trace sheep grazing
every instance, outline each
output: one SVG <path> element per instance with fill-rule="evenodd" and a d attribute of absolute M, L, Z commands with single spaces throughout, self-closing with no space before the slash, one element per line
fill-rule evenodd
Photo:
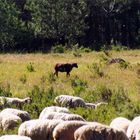
<path fill-rule="evenodd" d="M 66 139 L 70 140 L 74 140 L 74 134 L 75 130 L 82 126 L 88 124 L 86 122 L 76 121 L 67 121 L 62 123 L 61 123 L 57 125 L 54 129 L 53 134 L 53 139 L 56 140 L 68 140 Z"/>
<path fill-rule="evenodd" d="M 0 112 L 0 114 L 12 114 L 17 116 L 21 118 L 22 122 L 29 120 L 30 120 L 30 114 L 29 116 L 28 112 L 16 109 L 11 108 L 7 108 L 5 109 Z"/>
<path fill-rule="evenodd" d="M 55 68 L 54 76 L 55 74 L 58 78 L 58 72 L 66 72 L 66 76 L 70 76 L 71 69 L 72 70 L 75 66 L 75 68 L 79 68 L 78 67 L 77 63 L 69 63 L 61 64 L 63 63 L 58 63 L 56 64 L 54 70 Z"/>
<path fill-rule="evenodd" d="M 1 140 L 31 140 L 31 138 L 25 136 L 11 135 L 3 135 L 5 136 L 1 136 L 0 139 Z"/>
<path fill-rule="evenodd" d="M 128 138 L 123 131 L 118 131 L 112 128 L 111 128 L 108 126 L 96 123 L 95 124 L 85 125 L 79 128 L 74 132 L 74 136 L 75 140 L 128 140 Z"/>
<path fill-rule="evenodd" d="M 110 122 L 110 127 L 115 129 L 117 130 L 124 131 L 122 132 L 126 133 L 129 125 L 130 125 L 131 121 L 127 119 L 122 117 L 118 117 L 118 118 L 113 119 L 111 123 Z"/>
<path fill-rule="evenodd" d="M 29 97 L 23 99 L 17 98 L 4 97 L 0 97 L 0 101 L 3 107 L 4 106 L 15 105 L 20 108 L 23 106 L 21 105 L 24 105 L 26 103 L 30 103 L 31 102 L 31 98 Z"/>
<path fill-rule="evenodd" d="M 136 117 L 135 117 L 130 124 L 127 130 L 127 135 L 130 140 L 140 140 L 140 116 Z"/>
<path fill-rule="evenodd" d="M 46 119 L 53 120 L 54 119 L 66 121 L 71 120 L 85 121 L 85 119 L 81 116 L 77 114 L 73 114 L 61 113 L 55 112 L 52 112 L 48 113 L 43 115 L 45 116 L 42 115 L 38 118 L 41 119 Z"/>
<path fill-rule="evenodd" d="M 79 97 L 72 96 L 68 95 L 60 95 L 56 97 L 54 101 L 55 103 L 61 106 L 66 107 L 72 108 L 81 107 L 85 107 L 86 109 L 86 105 L 83 99 Z"/>
<path fill-rule="evenodd" d="M 8 113 L 0 113 L 0 124 L 1 128 L 5 131 L 5 130 L 12 129 L 22 122 L 21 118 L 16 115 Z"/>
<path fill-rule="evenodd" d="M 54 129 L 58 124 L 62 122 L 63 121 L 58 120 L 52 121 L 54 120 L 29 120 L 31 121 L 27 121 L 21 124 L 18 130 L 18 135 L 23 136 L 27 136 L 31 138 L 33 140 L 53 140 L 52 133 Z"/>
<path fill-rule="evenodd" d="M 54 112 L 59 112 L 60 114 L 60 112 L 64 113 L 68 113 L 69 115 L 70 112 L 67 108 L 63 107 L 55 106 L 52 106 L 44 108 L 42 112 L 40 114 L 39 118 L 43 118 L 47 113 Z"/>

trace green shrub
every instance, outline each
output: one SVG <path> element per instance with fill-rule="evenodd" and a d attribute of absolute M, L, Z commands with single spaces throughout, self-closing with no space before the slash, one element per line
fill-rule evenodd
<path fill-rule="evenodd" d="M 30 113 L 32 118 L 38 118 L 38 117 L 41 112 L 45 107 L 50 106 L 54 104 L 54 98 L 56 97 L 57 93 L 55 92 L 53 87 L 49 87 L 49 88 L 45 90 L 45 89 L 36 85 L 35 85 L 32 90 L 28 93 L 29 97 L 32 99 L 32 103 L 28 104 L 25 104 L 23 107 L 24 110 L 26 110 Z"/>
<path fill-rule="evenodd" d="M 27 78 L 25 74 L 23 74 L 20 78 L 19 80 L 24 84 L 27 82 Z"/>
<path fill-rule="evenodd" d="M 128 49 L 127 46 L 117 45 L 112 45 L 111 48 L 112 50 L 117 51 L 127 50 Z"/>
<path fill-rule="evenodd" d="M 124 69 L 131 68 L 132 68 L 131 64 L 130 63 L 125 61 L 124 63 L 123 61 L 119 63 L 119 67 Z"/>
<path fill-rule="evenodd" d="M 49 73 L 48 80 L 49 83 L 52 83 L 56 81 L 56 75 L 55 77 L 54 73 L 50 72 L 52 73 Z"/>
<path fill-rule="evenodd" d="M 46 82 L 47 78 L 44 74 L 40 79 L 40 83 L 43 84 Z"/>
<path fill-rule="evenodd" d="M 82 80 L 78 77 L 77 76 L 72 79 L 71 80 L 71 85 L 75 93 L 75 95 L 79 96 L 82 91 L 86 91 L 85 90 L 87 87 L 87 82 Z"/>
<path fill-rule="evenodd" d="M 88 48 L 81 46 L 81 47 L 76 49 L 80 50 L 78 51 L 84 53 L 88 53 L 92 51 L 90 48 Z"/>
<path fill-rule="evenodd" d="M 101 54 L 100 57 L 100 64 L 108 64 L 109 61 L 109 57 L 104 54 Z"/>
<path fill-rule="evenodd" d="M 81 52 L 75 51 L 77 52 L 73 52 L 73 54 L 75 57 L 79 57 L 83 56 L 79 53 Z"/>
<path fill-rule="evenodd" d="M 35 72 L 35 70 L 33 64 L 33 63 L 30 62 L 26 67 L 28 72 Z"/>
<path fill-rule="evenodd" d="M 52 52 L 55 53 L 64 53 L 66 49 L 65 46 L 61 45 L 57 45 L 52 47 Z"/>
<path fill-rule="evenodd" d="M 10 84 L 5 85 L 7 86 L 0 85 L 0 96 L 9 97 L 13 96 L 12 95 L 11 90 L 10 92 L 11 87 L 10 89 Z"/>
<path fill-rule="evenodd" d="M 93 76 L 98 77 L 103 77 L 104 75 L 104 73 L 102 69 L 101 70 L 101 65 L 100 65 L 97 63 L 92 63 L 92 65 L 87 67 L 89 68 L 88 69 L 92 72 Z"/>

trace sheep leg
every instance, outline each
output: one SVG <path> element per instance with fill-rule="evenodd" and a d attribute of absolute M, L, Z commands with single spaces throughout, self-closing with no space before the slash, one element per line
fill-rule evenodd
<path fill-rule="evenodd" d="M 54 76 L 55 74 L 58 78 L 58 71 L 55 71 Z"/>
<path fill-rule="evenodd" d="M 66 75 L 66 77 L 69 77 L 70 76 L 70 72 L 67 72 Z"/>

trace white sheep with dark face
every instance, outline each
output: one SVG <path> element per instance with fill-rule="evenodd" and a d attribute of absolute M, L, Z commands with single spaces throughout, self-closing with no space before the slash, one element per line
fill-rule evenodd
<path fill-rule="evenodd" d="M 2 106 L 7 106 L 14 105 L 20 108 L 23 107 L 21 106 L 27 103 L 30 103 L 31 102 L 31 98 L 29 97 L 23 99 L 17 98 L 12 97 L 14 98 L 11 97 L 2 97 L 1 95 L 0 100 Z"/>
<path fill-rule="evenodd" d="M 82 98 L 68 95 L 60 95 L 56 97 L 54 101 L 55 101 L 56 104 L 64 107 L 74 108 L 77 107 L 82 107 L 86 108 L 86 104 Z"/>
<path fill-rule="evenodd" d="M 21 118 L 20 119 L 22 120 L 22 122 L 29 120 L 30 120 L 30 116 L 28 112 L 17 109 L 11 108 L 7 108 L 3 110 L 0 112 L 0 114 L 12 114 L 17 116 Z"/>
<path fill-rule="evenodd" d="M 55 106 L 52 106 L 44 108 L 40 114 L 39 118 L 41 119 L 45 117 L 48 113 L 53 112 L 63 113 L 67 113 L 70 114 L 70 113 L 69 109 L 68 109 L 64 107 Z"/>
<path fill-rule="evenodd" d="M 16 115 L 8 113 L 0 113 L 0 125 L 3 130 L 13 129 L 15 127 L 19 124 L 23 122 L 22 121 L 21 118 Z"/>
<path fill-rule="evenodd" d="M 4 130 L 11 129 L 15 127 L 19 124 L 25 121 L 30 120 L 30 118 L 29 114 L 25 111 L 20 110 L 11 108 L 7 108 L 3 110 L 0 112 L 0 122 L 1 126 L 3 129 Z"/>

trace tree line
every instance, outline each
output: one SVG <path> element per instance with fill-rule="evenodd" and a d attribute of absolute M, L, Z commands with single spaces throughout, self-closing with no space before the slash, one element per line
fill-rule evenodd
<path fill-rule="evenodd" d="M 66 45 L 68 48 L 75 44 L 83 45 L 84 47 L 88 47 L 92 49 L 99 50 L 104 46 L 109 49 L 111 45 L 119 45 L 126 46 L 132 49 L 136 48 L 140 48 L 140 0 L 56 0 L 1 0 L 0 3 L 0 50 L 5 52 L 10 51 L 39 51 L 37 50 L 45 51 L 49 50 L 53 46 L 59 44 Z"/>

